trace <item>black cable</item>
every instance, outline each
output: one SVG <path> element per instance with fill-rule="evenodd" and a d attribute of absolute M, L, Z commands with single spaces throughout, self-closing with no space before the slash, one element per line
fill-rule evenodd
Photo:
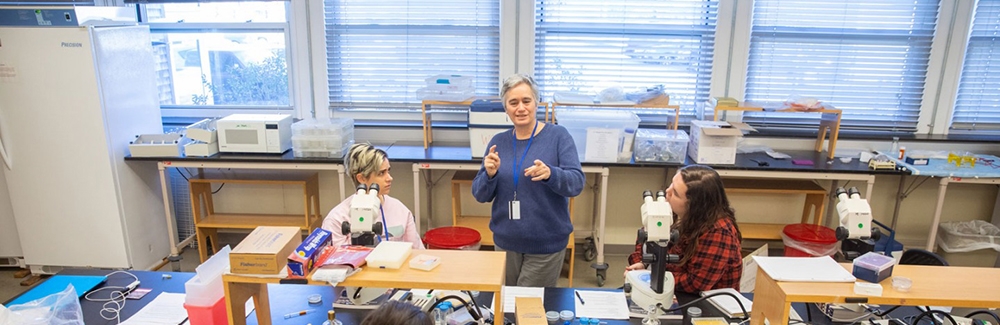
<path fill-rule="evenodd" d="M 448 299 L 455 299 L 463 303 L 463 304 L 467 309 L 472 317 L 476 320 L 482 319 L 482 316 L 478 312 L 478 310 L 474 311 L 470 307 L 468 302 L 458 296 L 452 295 L 448 295 L 438 299 L 430 308 L 432 311 L 442 302 Z M 477 307 L 473 309 L 478 309 Z M 471 294 L 470 297 L 471 299 Z"/>
<path fill-rule="evenodd" d="M 222 183 L 219 187 L 219 188 L 211 192 L 211 194 L 215 194 L 219 192 L 226 184 L 227 183 Z"/>
<path fill-rule="evenodd" d="M 484 318 L 482 314 L 480 312 L 478 304 L 475 300 L 475 298 L 470 290 L 466 290 L 465 293 L 469 295 L 470 299 L 475 310 L 476 314 L 472 314 L 475 320 L 479 320 Z M 476 315 L 478 315 L 478 318 L 476 318 Z"/>
<path fill-rule="evenodd" d="M 731 297 L 736 300 L 739 305 L 744 316 L 739 318 L 742 320 L 750 319 L 750 315 L 747 311 L 739 298 L 735 295 L 729 292 L 719 292 L 701 297 L 679 306 L 675 308 L 667 309 L 663 307 L 661 303 L 656 305 L 665 313 L 669 313 L 683 309 L 702 301 L 715 296 L 726 295 Z"/>
<path fill-rule="evenodd" d="M 880 317 L 882 317 L 886 315 L 900 307 L 901 306 L 897 305 L 881 313 L 873 313 L 873 315 Z"/>
<path fill-rule="evenodd" d="M 935 313 L 944 315 L 951 323 L 953 325 L 958 324 L 951 315 L 945 312 L 939 310 L 935 310 L 931 309 L 920 314 L 917 317 L 913 322 L 914 325 L 919 324 L 919 321 L 924 317 Z M 937 324 L 937 322 L 932 316 L 932 323 Z"/>
<path fill-rule="evenodd" d="M 1000 316 L 993 312 L 988 310 L 980 310 L 968 314 L 964 317 L 971 318 L 973 316 L 981 314 L 985 314 L 989 315 L 1000 324 Z"/>

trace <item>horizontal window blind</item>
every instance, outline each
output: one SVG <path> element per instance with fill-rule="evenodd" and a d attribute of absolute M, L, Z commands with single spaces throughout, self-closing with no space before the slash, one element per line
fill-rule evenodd
<path fill-rule="evenodd" d="M 938 2 L 933 0 L 854 0 L 832 1 L 790 0 L 756 0 L 754 6 L 745 97 L 749 102 L 780 103 L 796 96 L 813 97 L 843 110 L 842 129 L 875 130 L 903 132 L 915 132 L 923 93 L 932 39 L 935 32 Z M 747 113 L 743 120 L 757 126 L 768 127 L 812 128 L 818 125 L 819 114 L 777 113 Z"/>
<path fill-rule="evenodd" d="M 995 132 L 1000 130 L 1000 1 L 994 0 L 978 0 L 976 7 L 973 25 L 967 48 L 951 125 L 951 130 L 967 130 L 975 132 Z"/>
<path fill-rule="evenodd" d="M 329 94 L 332 108 L 347 108 L 418 109 L 421 100 L 416 91 L 425 86 L 425 79 L 438 74 L 473 76 L 476 95 L 498 95 L 499 68 L 499 0 L 424 1 L 391 0 L 383 1 L 350 0 L 325 0 L 326 47 L 328 64 Z"/>
<path fill-rule="evenodd" d="M 54 5 L 52 6 L 61 5 L 84 6 L 92 6 L 95 4 L 94 0 L 24 0 L 18 1 L 0 0 L 0 6 L 36 6 L 40 5 L 45 6 Z"/>
<path fill-rule="evenodd" d="M 671 98 L 670 103 L 682 105 L 682 121 L 693 117 L 695 103 L 707 100 L 710 85 L 718 1 L 702 0 L 647 1 L 643 0 L 605 1 L 592 0 L 536 1 L 535 77 L 539 83 L 543 99 L 549 100 L 555 92 L 596 93 L 611 86 L 620 86 L 628 93 L 661 84 Z"/>

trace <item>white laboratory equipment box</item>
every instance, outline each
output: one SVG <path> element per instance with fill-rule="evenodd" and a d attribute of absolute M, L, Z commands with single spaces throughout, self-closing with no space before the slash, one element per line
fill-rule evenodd
<path fill-rule="evenodd" d="M 130 269 L 151 269 L 170 253 L 166 219 L 155 163 L 124 161 L 128 145 L 137 135 L 163 133 L 155 75 L 153 51 L 148 27 L 136 25 L 135 9 L 111 7 L 49 7 L 0 7 L 0 149 L 7 186 L 26 264 L 36 273 L 52 273 L 67 267 Z"/>

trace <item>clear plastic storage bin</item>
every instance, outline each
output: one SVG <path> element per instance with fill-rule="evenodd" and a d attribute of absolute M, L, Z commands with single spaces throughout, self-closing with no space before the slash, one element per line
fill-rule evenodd
<path fill-rule="evenodd" d="M 294 157 L 337 158 L 342 157 L 354 142 L 354 130 L 353 119 L 335 119 L 321 121 L 313 119 L 303 120 L 292 125 L 292 142 Z"/>
<path fill-rule="evenodd" d="M 458 90 L 473 89 L 473 77 L 469 76 L 455 75 L 437 75 L 425 79 L 426 84 L 429 89 L 448 90 Z"/>
<path fill-rule="evenodd" d="M 688 143 L 690 139 L 686 131 L 680 130 L 644 129 L 638 129 L 635 135 L 635 142 L 634 157 L 636 162 L 664 162 L 683 163 L 687 154 Z"/>
<path fill-rule="evenodd" d="M 463 102 L 475 97 L 475 91 L 473 88 L 452 90 L 446 89 L 433 89 L 428 87 L 417 89 L 417 97 L 423 100 L 433 100 L 449 102 Z"/>
<path fill-rule="evenodd" d="M 565 127 L 574 139 L 581 162 L 628 162 L 631 158 L 632 143 L 640 120 L 636 114 L 631 112 L 598 110 L 568 110 L 557 113 L 557 120 L 558 124 Z M 592 139 L 588 141 L 588 134 L 605 136 L 611 133 L 615 133 L 615 139 L 609 139 L 617 143 L 609 143 L 608 139 Z"/>

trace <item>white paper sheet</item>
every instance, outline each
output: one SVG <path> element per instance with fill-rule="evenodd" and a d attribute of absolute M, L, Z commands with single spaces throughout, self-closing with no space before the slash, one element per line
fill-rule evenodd
<path fill-rule="evenodd" d="M 187 317 L 187 312 L 183 306 L 185 299 L 185 294 L 181 293 L 170 293 L 162 292 L 154 300 L 150 302 L 134 315 L 130 317 L 120 324 L 167 324 L 174 325 L 179 324 L 185 321 Z"/>
<path fill-rule="evenodd" d="M 603 128 L 591 127 L 587 129 L 587 136 L 586 145 L 584 153 L 584 160 L 590 162 L 616 162 L 620 144 L 619 142 L 622 130 L 611 128 Z"/>
<path fill-rule="evenodd" d="M 538 287 L 528 287 L 508 286 L 504 286 L 502 290 L 503 300 L 503 306 L 504 312 L 515 312 L 515 297 L 537 297 L 543 299 L 543 305 L 544 303 L 544 288 Z"/>
<path fill-rule="evenodd" d="M 629 311 L 624 292 L 620 291 L 604 291 L 582 290 L 576 290 L 574 299 L 575 303 L 576 317 L 584 317 L 606 319 L 618 319 L 627 320 L 629 317 Z"/>
<path fill-rule="evenodd" d="M 857 279 L 849 272 L 830 257 L 826 256 L 818 257 L 777 257 L 753 256 L 754 260 L 758 263 L 759 267 L 765 271 L 772 278 L 777 281 L 798 282 L 853 282 Z"/>

